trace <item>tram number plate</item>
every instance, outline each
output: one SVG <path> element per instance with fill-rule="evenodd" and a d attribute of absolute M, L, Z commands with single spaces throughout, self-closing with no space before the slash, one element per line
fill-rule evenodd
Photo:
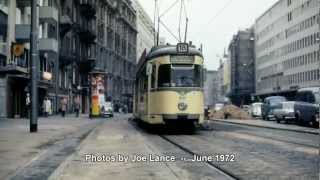
<path fill-rule="evenodd" d="M 177 46 L 177 52 L 180 53 L 188 53 L 189 51 L 189 47 L 187 43 L 178 43 Z"/>

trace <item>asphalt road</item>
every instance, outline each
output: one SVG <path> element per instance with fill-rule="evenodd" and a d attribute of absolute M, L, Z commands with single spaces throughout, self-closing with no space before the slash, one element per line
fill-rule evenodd
<path fill-rule="evenodd" d="M 255 127 L 217 122 L 209 122 L 205 128 L 201 128 L 193 134 L 175 133 L 163 131 L 162 135 L 145 130 L 135 122 L 128 120 L 129 115 L 117 115 L 111 119 L 105 119 L 102 124 L 93 130 L 87 135 L 87 131 L 82 131 L 82 135 L 75 139 L 73 135 L 61 142 L 51 146 L 52 152 L 46 157 L 34 160 L 33 164 L 17 175 L 24 175 L 34 168 L 39 172 L 44 172 L 45 176 L 51 179 L 131 179 L 136 180 L 163 179 L 207 179 L 250 179 L 254 180 L 261 179 L 292 179 L 315 180 L 319 178 L 319 135 Z M 94 161 L 86 159 L 87 154 L 99 156 L 104 154 L 108 157 L 120 155 L 128 157 L 128 161 Z M 151 162 L 150 155 L 154 157 L 159 156 L 169 156 L 176 157 L 174 161 Z M 197 154 L 199 158 L 212 157 L 210 162 L 203 161 L 195 162 L 191 161 Z M 146 157 L 147 161 L 133 161 L 137 156 Z M 72 145 L 72 151 L 67 149 Z M 36 179 L 42 179 L 38 175 Z"/>

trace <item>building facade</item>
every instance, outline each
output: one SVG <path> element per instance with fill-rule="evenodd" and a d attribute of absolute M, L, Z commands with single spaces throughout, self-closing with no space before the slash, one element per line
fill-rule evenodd
<path fill-rule="evenodd" d="M 219 102 L 225 102 L 227 101 L 226 97 L 228 96 L 226 95 L 230 93 L 230 78 L 231 80 L 230 73 L 230 59 L 229 59 L 227 54 L 224 52 L 223 56 L 220 60 L 218 70 L 218 91 L 219 92 L 218 99 Z"/>
<path fill-rule="evenodd" d="M 39 0 L 39 57 L 38 66 L 39 70 L 38 83 L 39 98 L 38 100 L 40 116 L 42 111 L 42 103 L 45 97 L 52 101 L 52 113 L 59 112 L 61 99 L 66 98 L 68 102 L 68 111 L 73 112 L 74 104 L 74 98 L 79 97 L 81 101 L 81 109 L 83 113 L 89 113 L 91 105 L 92 82 L 91 78 L 93 73 L 104 74 L 104 92 L 106 99 L 114 102 L 116 106 L 127 106 L 128 111 L 132 105 L 133 84 L 136 62 L 136 15 L 130 0 L 72 0 L 68 1 L 62 0 Z M 30 86 L 29 68 L 31 16 L 30 0 L 5 0 L 0 2 L 0 117 L 27 117 L 26 97 L 29 92 Z"/>
<path fill-rule="evenodd" d="M 206 80 L 204 83 L 204 90 L 205 102 L 205 106 L 209 107 L 213 107 L 215 103 L 217 103 L 219 100 L 219 93 L 220 95 L 219 86 L 219 76 L 218 71 L 207 71 L 206 74 Z"/>
<path fill-rule="evenodd" d="M 255 21 L 255 31 L 256 71 L 256 96 L 266 96 L 276 94 L 292 97 L 297 89 L 304 87 L 320 86 L 319 67 L 320 58 L 319 45 L 319 14 L 320 2 L 317 0 L 306 0 L 302 1 L 290 0 L 280 0 Z"/>
<path fill-rule="evenodd" d="M 138 32 L 137 37 L 137 62 L 139 61 L 140 57 L 146 49 L 146 51 L 148 53 L 155 44 L 154 39 L 155 41 L 155 31 L 153 22 L 150 17 L 146 12 L 141 5 L 138 0 L 134 0 L 132 1 L 134 9 L 136 10 L 137 24 L 137 28 Z"/>
<path fill-rule="evenodd" d="M 254 75 L 254 44 L 254 34 L 253 29 L 246 29 L 248 30 L 238 31 L 237 35 L 234 36 L 230 44 L 228 49 L 229 53 L 228 53 L 230 60 L 230 90 L 228 96 L 233 104 L 239 106 L 251 103 L 251 97 L 254 92 L 254 82 L 255 84 Z"/>
<path fill-rule="evenodd" d="M 136 13 L 130 0 L 101 0 L 97 2 L 97 39 L 96 47 L 97 59 L 94 67 L 94 71 L 105 73 L 105 96 L 108 101 L 113 101 L 116 111 L 122 106 L 130 112 L 132 111 L 133 99 L 133 93 L 136 67 L 137 51 L 137 36 Z"/>
<path fill-rule="evenodd" d="M 29 1 L 17 0 L 13 0 L 11 1 L 0 1 L 5 3 L 1 5 L 5 11 L 0 10 L 2 15 L 5 14 L 5 25 L 1 25 L 2 43 L 2 49 L 0 65 L 0 89 L 1 93 L 0 106 L 0 117 L 27 117 L 26 95 L 29 91 L 30 83 L 29 69 L 30 62 L 29 58 L 30 52 L 31 10 Z M 39 58 L 37 62 L 39 68 L 38 81 L 38 90 L 39 94 L 38 99 L 40 114 L 42 111 L 42 103 L 45 97 L 48 97 L 54 101 L 56 101 L 56 96 L 51 96 L 55 91 L 55 82 L 57 82 L 57 77 L 54 71 L 54 68 L 58 67 L 57 61 L 58 63 L 59 15 L 58 10 L 59 2 L 54 0 L 43 0 L 39 2 L 39 27 L 38 31 L 39 39 Z"/>

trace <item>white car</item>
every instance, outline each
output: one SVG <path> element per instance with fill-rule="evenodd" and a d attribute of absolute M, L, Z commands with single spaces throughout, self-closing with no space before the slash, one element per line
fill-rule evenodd
<path fill-rule="evenodd" d="M 106 117 L 104 116 L 113 117 L 113 111 L 114 113 L 113 106 L 112 102 L 104 102 L 101 106 L 101 116 Z"/>
<path fill-rule="evenodd" d="M 262 115 L 262 107 L 263 103 L 255 103 L 251 104 L 251 115 L 254 117 L 261 117 Z"/>

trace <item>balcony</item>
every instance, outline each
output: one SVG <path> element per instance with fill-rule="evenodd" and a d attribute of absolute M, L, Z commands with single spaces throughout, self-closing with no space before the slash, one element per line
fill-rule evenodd
<path fill-rule="evenodd" d="M 60 48 L 59 57 L 59 64 L 62 65 L 68 65 L 75 61 L 76 61 L 76 54 L 75 52 L 71 52 L 73 51 L 69 49 L 71 48 L 62 48 L 64 47 Z"/>
<path fill-rule="evenodd" d="M 15 59 L 11 60 L 4 62 L 0 62 L 0 73 L 4 73 L 19 74 L 23 73 L 26 74 L 30 71 L 28 71 L 29 62 L 27 58 L 27 55 L 23 56 L 25 57 L 17 58 L 13 58 Z"/>
<path fill-rule="evenodd" d="M 30 36 L 31 27 L 30 24 L 16 24 L 15 27 L 15 34 L 16 40 L 17 42 L 21 42 L 24 43 L 29 42 Z"/>
<path fill-rule="evenodd" d="M 48 6 L 41 6 L 39 9 L 39 17 L 40 21 L 45 21 L 50 23 L 53 24 L 57 23 L 59 20 L 58 10 L 56 8 Z"/>
<path fill-rule="evenodd" d="M 80 0 L 80 10 L 82 14 L 88 18 L 94 18 L 96 13 L 95 2 L 95 0 Z"/>
<path fill-rule="evenodd" d="M 39 39 L 39 51 L 49 51 L 57 53 L 58 51 L 58 42 L 57 40 L 52 38 L 47 38 L 49 39 Z"/>
<path fill-rule="evenodd" d="M 87 43 L 94 43 L 95 40 L 97 35 L 96 36 L 96 31 L 93 29 L 90 28 L 95 28 L 94 26 L 90 27 L 90 25 L 88 26 L 81 26 L 78 31 L 79 35 L 81 41 Z"/>
<path fill-rule="evenodd" d="M 60 31 L 60 35 L 63 36 L 72 29 L 73 24 L 72 20 L 70 16 L 66 14 L 60 16 L 60 22 L 59 20 L 60 26 L 59 24 Z"/>
<path fill-rule="evenodd" d="M 95 56 L 89 56 L 87 57 L 82 57 L 80 62 L 79 63 L 79 68 L 80 72 L 89 72 L 93 70 L 95 66 L 96 58 Z"/>

